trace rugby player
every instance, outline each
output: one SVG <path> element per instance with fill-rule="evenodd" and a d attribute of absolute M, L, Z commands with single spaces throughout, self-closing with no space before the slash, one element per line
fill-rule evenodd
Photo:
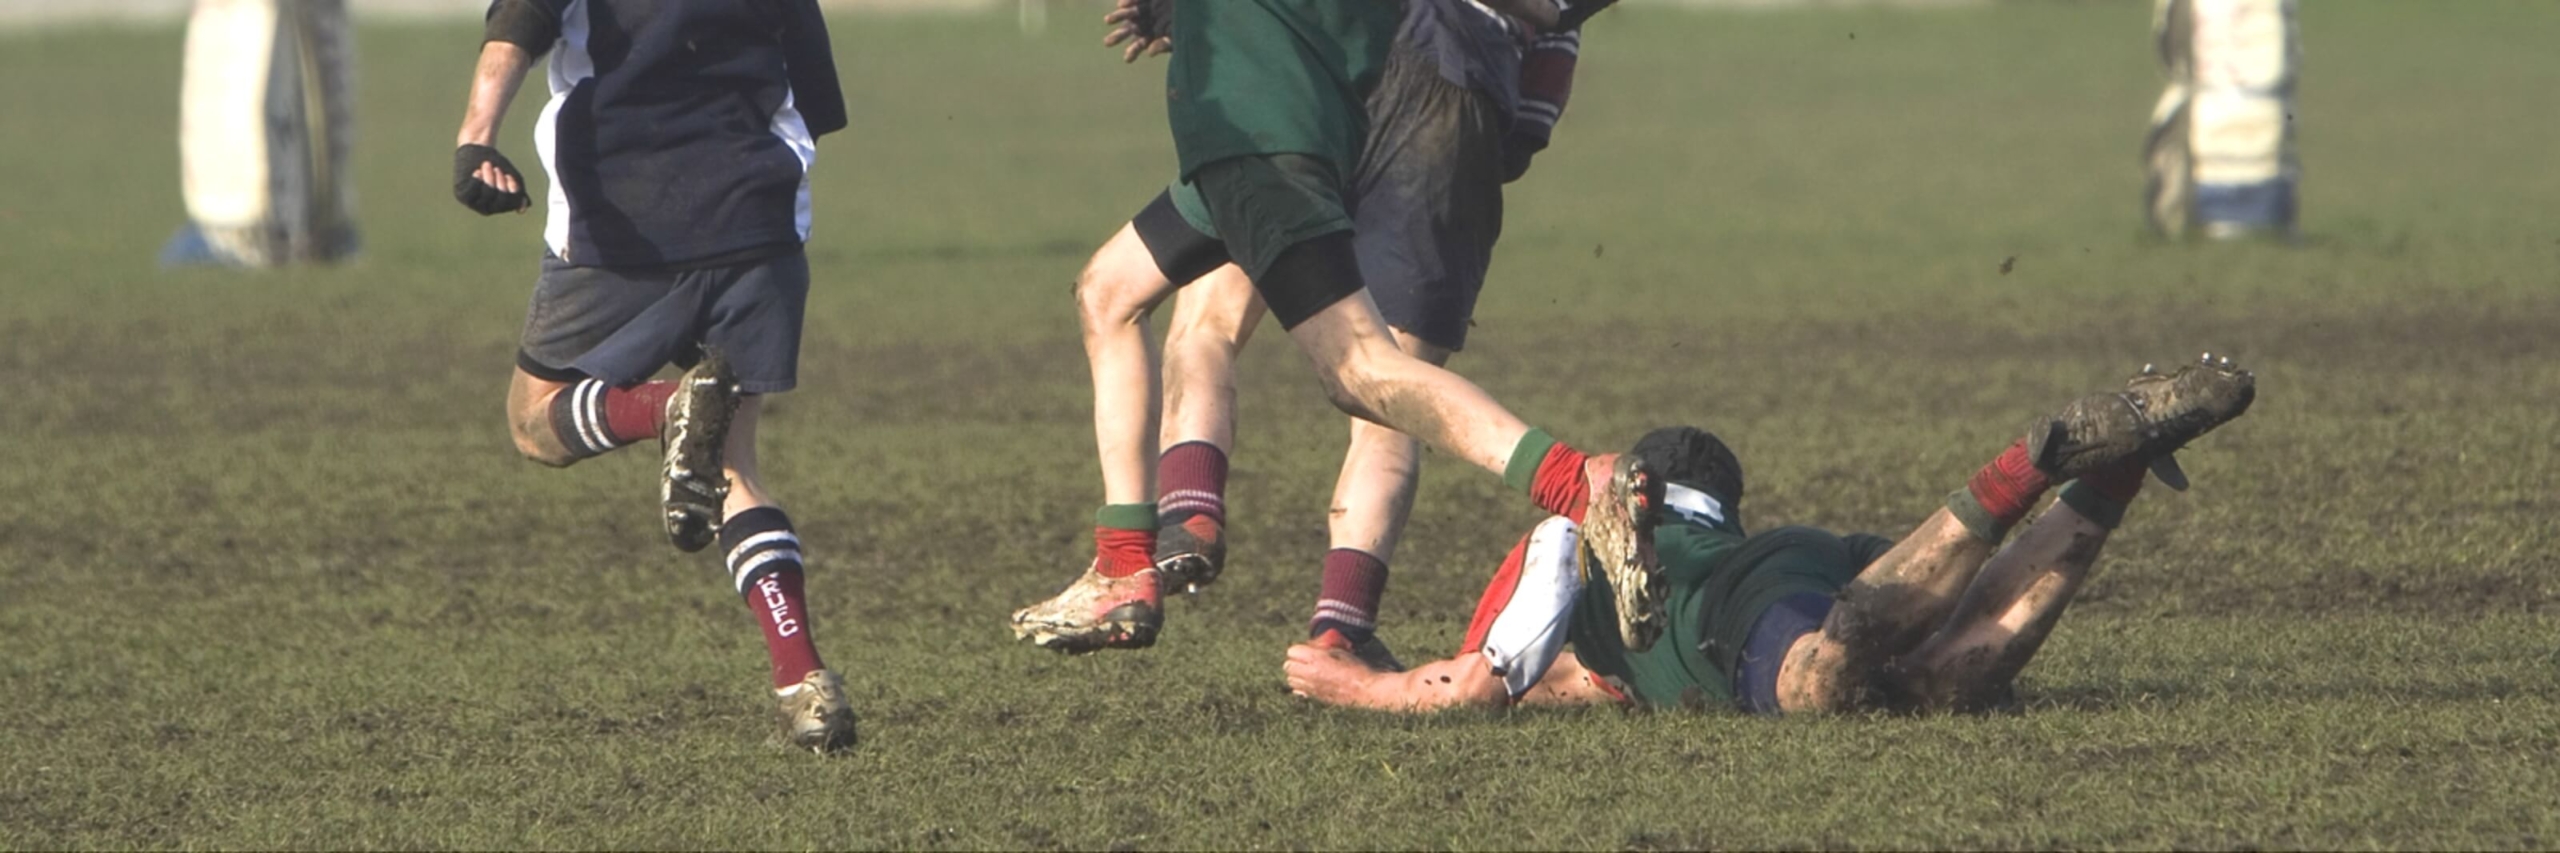
<path fill-rule="evenodd" d="M 1379 670 L 1334 645 L 1294 645 L 1284 669 L 1291 690 L 1326 703 L 1394 711 L 1536 703 L 1627 703 L 1653 706 L 1732 707 L 1759 714 L 1853 711 L 1984 711 L 2010 702 L 2012 681 L 2052 630 L 2150 470 L 2174 488 L 2186 484 L 2170 454 L 2197 436 L 2244 413 L 2255 397 L 2255 376 L 2211 355 L 2170 375 L 2146 368 L 2118 391 L 2087 396 L 2033 426 L 1901 542 L 1792 526 L 1746 535 L 1741 522 L 1743 470 L 1731 451 L 1710 433 L 1685 426 L 1656 430 L 1635 449 L 1666 480 L 1669 518 L 1656 530 L 1675 615 L 1665 640 L 1647 651 L 1628 648 L 1616 635 L 1607 578 L 1581 571 L 1577 526 L 1563 517 L 1546 520 L 1514 548 L 1478 607 L 1459 656 L 1399 673 Z M 2052 484 L 2070 481 L 2030 528 L 2004 547 L 2000 543 Z"/>
<path fill-rule="evenodd" d="M 1231 353 L 1260 313 L 1236 297 L 1241 276 L 1314 362 L 1334 403 L 1352 416 L 1412 435 L 1355 443 L 1337 499 L 1373 508 L 1336 525 L 1327 581 L 1313 631 L 1356 645 L 1367 643 L 1397 524 L 1410 501 L 1416 438 L 1497 472 L 1549 510 L 1576 518 L 1595 505 L 1594 547 L 1621 582 L 1628 643 L 1645 646 L 1661 623 L 1647 535 L 1658 499 L 1651 479 L 1633 458 L 1587 456 L 1523 424 L 1467 381 L 1438 366 L 1459 345 L 1499 224 L 1500 183 L 1524 170 L 1561 107 L 1561 93 L 1515 108 L 1542 121 L 1508 145 L 1498 129 L 1516 101 L 1521 61 L 1494 9 L 1458 0 L 1381 4 L 1259 1 L 1229 4 L 1176 4 L 1169 89 L 1184 179 L 1120 230 L 1079 276 L 1078 293 L 1096 385 L 1097 432 L 1107 503 L 1096 519 L 1096 558 L 1082 577 L 1056 597 L 1015 613 L 1016 634 L 1065 651 L 1150 646 L 1161 624 L 1164 583 L 1204 584 L 1223 563 L 1223 486 Z M 1207 363 L 1176 386 L 1176 439 L 1163 455 L 1165 505 L 1156 504 L 1156 356 L 1144 327 L 1149 310 L 1176 287 L 1205 275 L 1210 300 L 1186 302 L 1168 344 Z M 1581 18 L 1558 19 L 1556 6 L 1532 0 L 1550 30 L 1545 51 L 1570 60 Z M 1164 43 L 1116 30 L 1131 59 Z M 1200 418 L 1180 417 L 1195 387 L 1215 400 Z M 1152 3 L 1123 3 L 1108 20 L 1123 23 Z M 1211 80 L 1225 88 L 1203 94 L 1184 82 Z M 1367 113 L 1338 114 L 1365 96 Z M 1305 39 L 1325 35 L 1349 41 L 1329 46 Z M 1387 282 L 1374 299 L 1364 280 Z"/>
<path fill-rule="evenodd" d="M 533 60 L 548 52 L 550 98 L 536 128 L 539 151 L 552 180 L 541 265 L 506 402 L 514 443 L 527 458 L 561 467 L 653 437 L 664 449 L 660 494 L 669 540 L 687 553 L 719 541 L 731 577 L 765 634 L 784 739 L 821 753 L 851 745 L 855 725 L 838 676 L 825 667 L 811 639 L 799 539 L 786 515 L 759 483 L 755 447 L 761 397 L 794 387 L 809 271 L 803 249 L 810 227 L 809 169 L 818 136 L 846 126 L 826 27 L 814 0 L 494 0 L 457 145 L 455 190 L 458 201 L 486 216 L 529 208 L 525 179 L 495 147 L 500 122 Z M 670 362 L 689 369 L 674 381 L 648 381 Z"/>

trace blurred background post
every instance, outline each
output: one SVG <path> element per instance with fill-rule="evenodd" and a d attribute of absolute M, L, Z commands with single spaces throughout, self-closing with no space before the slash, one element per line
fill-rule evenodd
<path fill-rule="evenodd" d="M 2155 230 L 2173 239 L 2196 233 L 2215 240 L 2265 236 L 2287 240 L 2295 235 L 2300 168 L 2295 147 L 2294 92 L 2301 52 L 2296 0 L 2157 0 L 2153 27 L 2168 80 L 2153 116 L 2144 151 L 2149 172 L 2145 206 Z"/>
<path fill-rule="evenodd" d="M 161 252 L 165 265 L 206 264 L 252 267 L 341 260 L 352 255 L 359 244 L 353 217 L 353 188 L 346 176 L 353 131 L 353 54 L 345 0 L 197 0 L 188 19 L 179 121 L 182 194 L 189 219 Z"/>

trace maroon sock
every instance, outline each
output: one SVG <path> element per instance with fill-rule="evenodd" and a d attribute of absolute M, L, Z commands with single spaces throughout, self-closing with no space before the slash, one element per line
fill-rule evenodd
<path fill-rule="evenodd" d="M 667 401 L 678 388 L 675 381 L 652 381 L 624 387 L 607 389 L 601 394 L 605 425 L 617 444 L 657 438 Z"/>
<path fill-rule="evenodd" d="M 1374 636 L 1376 615 L 1388 577 L 1388 566 L 1373 555 L 1355 549 L 1337 548 L 1328 552 L 1324 559 L 1321 591 L 1309 627 L 1309 637 L 1318 637 L 1328 630 L 1335 631 L 1356 645 Z"/>
<path fill-rule="evenodd" d="M 799 542 L 786 515 L 776 507 L 758 507 L 735 515 L 722 525 L 719 539 L 736 587 L 756 616 L 768 648 L 774 685 L 777 690 L 799 684 L 809 672 L 824 668 L 811 636 L 811 622 L 805 603 L 805 573 Z"/>
<path fill-rule="evenodd" d="M 1158 510 L 1163 525 L 1178 524 L 1194 516 L 1206 516 L 1224 525 L 1224 495 L 1229 467 L 1227 454 L 1212 443 L 1201 441 L 1185 441 L 1166 449 L 1160 457 L 1158 468 L 1159 493 Z"/>
<path fill-rule="evenodd" d="M 2129 462 L 2088 473 L 2062 488 L 2060 501 L 2086 519 L 2109 531 L 2120 527 L 2130 503 L 2141 489 L 2148 472 L 2147 465 Z"/>
<path fill-rule="evenodd" d="M 1128 577 L 1153 566 L 1156 535 L 1154 529 L 1134 530 L 1097 526 L 1094 530 L 1097 557 L 1095 567 L 1096 571 L 1105 577 L 1114 578 Z"/>
<path fill-rule="evenodd" d="M 1966 488 L 1975 501 L 1996 524 L 2004 530 L 2023 518 L 2051 484 L 2045 474 L 2034 467 L 2027 454 L 2025 443 L 2022 439 L 2008 447 L 1996 458 L 1973 475 Z"/>
<path fill-rule="evenodd" d="M 1588 455 L 1559 442 L 1551 446 L 1538 464 L 1530 492 L 1533 502 L 1550 513 L 1563 516 L 1577 523 L 1584 521 L 1590 497 L 1589 483 L 1584 471 Z"/>
<path fill-rule="evenodd" d="M 2118 504 L 2129 504 L 2138 494 L 2146 478 L 2149 466 L 2127 460 L 2127 462 L 2094 471 L 2078 478 L 2079 482 L 2096 489 L 2100 494 Z"/>

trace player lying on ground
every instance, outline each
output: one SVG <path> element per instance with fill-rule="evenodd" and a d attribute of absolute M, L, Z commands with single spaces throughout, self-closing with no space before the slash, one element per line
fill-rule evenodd
<path fill-rule="evenodd" d="M 1653 502 L 1639 466 L 1585 456 L 1522 424 L 1470 383 L 1438 367 L 1459 344 L 1499 226 L 1500 183 L 1524 170 L 1560 110 L 1578 35 L 1570 27 L 1543 38 L 1524 63 L 1508 29 L 1520 27 L 1467 0 L 1414 0 L 1405 10 L 1392 59 L 1381 40 L 1345 69 L 1287 68 L 1241 49 L 1246 42 L 1288 43 L 1285 55 L 1322 65 L 1289 31 L 1287 21 L 1348 28 L 1349 39 L 1375 38 L 1399 4 L 1180 4 L 1182 20 L 1217 18 L 1173 51 L 1175 80 L 1207 72 L 1186 66 L 1196 51 L 1215 53 L 1221 72 L 1260 79 L 1209 99 L 1252 105 L 1243 116 L 1207 108 L 1187 123 L 1177 106 L 1177 140 L 1244 132 L 1225 121 L 1273 127 L 1278 155 L 1238 150 L 1204 168 L 1234 178 L 1178 183 L 1105 244 L 1079 280 L 1078 293 L 1096 385 L 1097 435 L 1106 485 L 1091 568 L 1061 595 L 1015 614 L 1016 632 L 1044 646 L 1073 651 L 1150 645 L 1161 623 L 1163 583 L 1207 583 L 1223 563 L 1223 488 L 1234 349 L 1260 315 L 1241 294 L 1244 277 L 1314 361 L 1337 406 L 1370 423 L 1405 427 L 1412 439 L 1385 429 L 1358 430 L 1336 495 L 1340 506 L 1316 630 L 1367 638 L 1396 530 L 1410 501 L 1418 437 L 1496 471 L 1551 510 L 1577 517 L 1598 491 L 1597 550 L 1626 582 L 1629 642 L 1642 646 L 1659 620 L 1644 535 Z M 1147 312 L 1177 287 L 1205 274 L 1206 301 L 1186 300 L 1167 344 L 1178 356 L 1170 446 L 1158 461 L 1156 354 L 1146 333 Z M 1262 88 L 1312 69 L 1335 84 L 1311 104 L 1298 93 L 1265 103 Z M 1349 92 L 1366 93 L 1366 115 L 1332 114 Z M 1158 42 L 1121 30 L 1133 56 Z M 1164 465 L 1163 506 L 1149 477 L 1151 462 Z M 1109 20 L 1124 22 L 1152 3 L 1125 3 Z M 1257 200 L 1219 210 L 1226 197 Z"/>
<path fill-rule="evenodd" d="M 1636 703 L 1659 706 L 1731 706 L 1762 714 L 1865 710 L 1982 710 L 2007 703 L 2012 682 L 2052 630 L 2150 470 L 2176 488 L 2185 484 L 2169 453 L 2245 411 L 2255 397 L 2254 375 L 2211 356 L 2168 375 L 2146 368 L 2120 391 L 2089 395 L 2034 425 L 1900 543 L 1791 526 L 1745 536 L 1741 523 L 1742 469 L 1730 451 L 1711 434 L 1685 427 L 1656 430 L 1635 449 L 1669 482 L 1669 512 L 1656 540 L 1671 584 L 1669 635 L 1650 650 L 1631 650 L 1616 637 L 1608 579 L 1583 572 L 1576 524 L 1551 517 L 1515 547 L 1479 606 L 1459 657 L 1400 672 L 1379 671 L 1339 648 L 1305 643 L 1291 648 L 1284 672 L 1292 691 L 1327 703 L 1394 711 L 1534 703 Z M 2015 542 L 1999 544 L 2051 484 L 2068 480 L 2060 495 Z"/>
<path fill-rule="evenodd" d="M 549 51 L 552 98 L 537 127 L 544 164 L 553 177 L 543 258 L 508 395 L 508 416 L 517 448 L 532 460 L 559 467 L 653 437 L 665 450 L 660 494 L 668 536 L 678 548 L 691 553 L 719 541 L 731 577 L 764 631 L 785 739 L 820 752 L 851 744 L 855 727 L 838 676 L 825 668 L 811 640 L 800 545 L 789 520 L 759 483 L 755 448 L 761 396 L 793 388 L 809 272 L 804 253 L 815 137 L 847 124 L 824 22 L 813 0 L 750 4 L 718 0 L 495 0 L 456 153 L 456 197 L 484 216 L 529 208 L 524 179 L 494 147 L 500 122 L 533 59 Z M 676 381 L 646 381 L 670 362 L 691 367 Z"/>

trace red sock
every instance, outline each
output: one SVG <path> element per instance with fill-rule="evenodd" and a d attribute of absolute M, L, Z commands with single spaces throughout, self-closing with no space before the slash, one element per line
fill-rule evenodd
<path fill-rule="evenodd" d="M 735 515 L 721 526 L 720 542 L 735 583 L 762 630 L 769 652 L 774 687 L 778 690 L 799 684 L 809 672 L 824 668 L 811 636 L 811 622 L 805 603 L 805 573 L 798 540 L 782 510 L 772 507 L 758 507 Z"/>
<path fill-rule="evenodd" d="M 603 390 L 603 407 L 605 424 L 615 442 L 621 444 L 657 438 L 666 403 L 678 387 L 676 382 L 662 380 Z"/>
<path fill-rule="evenodd" d="M 1992 461 L 1973 475 L 1966 488 L 1975 501 L 2001 529 L 2006 529 L 2025 517 L 2032 505 L 2051 485 L 2046 475 L 2034 467 L 2027 454 L 2025 443 L 2023 438 L 2011 445 Z"/>
<path fill-rule="evenodd" d="M 1227 454 L 1214 445 L 1203 441 L 1185 441 L 1165 450 L 1160 457 L 1158 469 L 1159 490 L 1158 511 L 1165 525 L 1177 524 L 1194 516 L 1206 516 L 1223 525 L 1225 520 L 1223 494 L 1229 470 Z"/>
<path fill-rule="evenodd" d="M 1584 471 L 1588 455 L 1559 442 L 1551 446 L 1538 464 L 1530 490 L 1530 496 L 1535 504 L 1553 514 L 1561 515 L 1577 523 L 1584 521 L 1590 497 L 1589 482 Z"/>
<path fill-rule="evenodd" d="M 1134 530 L 1097 526 L 1094 531 L 1097 558 L 1096 571 L 1105 577 L 1114 578 L 1128 577 L 1153 566 L 1156 535 L 1154 529 Z"/>

